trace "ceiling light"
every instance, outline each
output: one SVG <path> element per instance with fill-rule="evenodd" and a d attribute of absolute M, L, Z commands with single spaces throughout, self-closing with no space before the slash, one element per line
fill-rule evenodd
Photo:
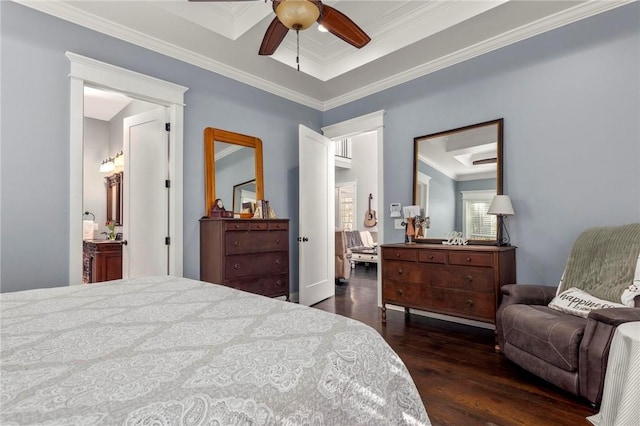
<path fill-rule="evenodd" d="M 318 29 L 320 32 L 327 33 L 328 31 L 328 29 L 327 29 L 321 24 L 318 25 Z"/>
<path fill-rule="evenodd" d="M 115 167 L 124 167 L 124 156 L 123 151 L 118 152 L 115 157 L 113 162 Z"/>
<path fill-rule="evenodd" d="M 311 26 L 319 17 L 320 11 L 317 5 L 307 0 L 283 0 L 276 8 L 275 12 L 280 22 L 288 28 L 294 30 L 304 30 Z"/>

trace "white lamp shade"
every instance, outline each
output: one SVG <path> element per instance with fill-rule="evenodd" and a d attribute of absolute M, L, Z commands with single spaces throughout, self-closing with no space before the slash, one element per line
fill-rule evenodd
<path fill-rule="evenodd" d="M 496 195 L 492 201 L 487 212 L 487 214 L 504 216 L 509 215 L 515 215 L 511 201 L 508 195 Z"/>

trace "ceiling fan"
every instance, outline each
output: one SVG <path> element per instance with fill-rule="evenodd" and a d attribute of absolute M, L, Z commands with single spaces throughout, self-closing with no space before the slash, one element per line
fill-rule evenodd
<path fill-rule="evenodd" d="M 262 41 L 259 51 L 259 55 L 272 55 L 279 46 L 290 29 L 296 31 L 305 30 L 316 21 L 331 33 L 357 48 L 363 48 L 371 39 L 361 28 L 345 15 L 332 7 L 323 4 L 318 0 L 272 0 L 272 5 L 276 16 L 269 26 Z M 193 1 L 227 2 L 232 1 L 254 1 L 252 0 L 188 0 Z"/>

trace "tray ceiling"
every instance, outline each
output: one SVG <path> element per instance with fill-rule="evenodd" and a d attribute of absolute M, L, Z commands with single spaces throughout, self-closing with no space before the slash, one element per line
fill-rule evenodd
<path fill-rule="evenodd" d="M 135 44 L 235 79 L 278 95 L 321 110 L 326 110 L 540 33 L 619 6 L 630 1 L 472 0 L 424 0 L 414 1 L 394 0 L 341 0 L 324 2 L 347 15 L 361 27 L 373 40 L 363 48 L 358 50 L 331 34 L 318 31 L 317 24 L 300 33 L 300 71 L 296 71 L 296 34 L 291 30 L 273 56 L 261 56 L 257 53 L 265 31 L 274 16 L 270 2 L 260 1 L 218 2 L 190 2 L 186 0 L 125 1 L 76 0 L 70 1 L 14 0 L 24 5 Z"/>

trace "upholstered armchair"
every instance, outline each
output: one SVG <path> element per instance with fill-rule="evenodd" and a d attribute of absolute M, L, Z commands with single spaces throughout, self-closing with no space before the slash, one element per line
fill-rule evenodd
<path fill-rule="evenodd" d="M 346 235 L 344 230 L 336 230 L 335 235 L 335 278 L 336 282 L 349 279 L 351 271 L 350 260 L 351 253 L 348 249 Z"/>
<path fill-rule="evenodd" d="M 592 228 L 582 233 L 574 245 L 559 287 L 532 285 L 507 285 L 502 287 L 502 301 L 496 315 L 496 329 L 499 348 L 506 357 L 526 370 L 567 391 L 585 398 L 595 406 L 601 402 L 610 344 L 616 327 L 625 322 L 640 321 L 640 296 L 638 290 L 640 273 L 636 271 L 640 253 L 640 223 L 620 227 Z M 575 295 L 587 293 L 584 300 Z"/>

